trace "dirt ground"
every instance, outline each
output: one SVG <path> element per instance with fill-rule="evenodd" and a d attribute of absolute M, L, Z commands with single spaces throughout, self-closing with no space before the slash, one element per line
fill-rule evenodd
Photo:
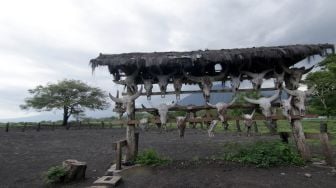
<path fill-rule="evenodd" d="M 214 138 L 209 138 L 205 130 L 186 129 L 185 139 L 179 139 L 177 129 L 163 133 L 154 129 L 147 132 L 140 132 L 139 149 L 153 148 L 159 153 L 174 160 L 172 164 L 162 167 L 143 167 L 132 170 L 125 173 L 119 187 L 334 187 L 336 183 L 336 177 L 330 173 L 330 169 L 310 166 L 304 167 L 286 167 L 266 169 L 259 169 L 252 166 L 243 166 L 239 164 L 211 160 L 211 156 L 216 156 L 223 152 L 223 144 L 233 142 L 249 142 L 259 140 L 266 140 L 279 139 L 278 136 L 264 136 L 248 137 L 234 133 L 217 133 Z M 65 186 L 57 185 L 57 187 L 85 187 L 91 185 L 93 181 L 104 174 L 106 170 L 114 159 L 114 152 L 112 148 L 112 143 L 125 137 L 125 129 L 118 129 L 108 129 L 58 130 L 53 131 L 49 130 L 19 132 L 20 130 L 7 132 L 0 130 L 0 187 L 47 187 L 43 182 L 42 175 L 49 167 L 60 164 L 67 159 L 75 159 L 87 162 L 88 166 L 86 180 L 79 183 L 69 184 Z M 313 177 L 307 178 L 303 173 L 310 173 Z M 194 160 L 207 158 L 209 160 Z"/>

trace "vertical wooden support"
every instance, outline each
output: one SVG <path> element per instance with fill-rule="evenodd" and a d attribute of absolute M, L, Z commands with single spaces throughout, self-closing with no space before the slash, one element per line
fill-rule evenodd
<path fill-rule="evenodd" d="M 241 132 L 240 122 L 239 119 L 236 119 L 236 124 L 237 132 Z"/>
<path fill-rule="evenodd" d="M 135 125 L 133 124 L 128 123 L 127 125 L 126 132 L 127 148 L 125 161 L 126 160 L 127 163 L 127 161 L 131 161 L 135 159 Z M 133 112 L 129 115 L 128 120 L 135 120 L 135 112 L 133 109 Z M 132 95 L 134 94 L 129 87 L 128 89 L 127 87 L 127 93 L 128 95 Z M 135 109 L 135 101 L 133 101 L 132 108 Z"/>
<path fill-rule="evenodd" d="M 311 160 L 311 156 L 310 151 L 307 145 L 306 144 L 304 132 L 302 127 L 301 120 L 299 119 L 292 119 L 291 123 L 293 138 L 296 144 L 296 146 L 301 156 L 305 161 L 309 161 Z M 299 112 L 295 109 L 292 110 L 294 115 L 299 115 Z"/>
<path fill-rule="evenodd" d="M 79 123 L 78 129 L 81 129 L 82 123 L 80 120 Z"/>
<path fill-rule="evenodd" d="M 254 121 L 254 132 L 256 133 L 260 132 L 258 130 L 258 126 L 256 121 Z"/>
<path fill-rule="evenodd" d="M 101 128 L 104 129 L 104 121 L 102 121 L 101 124 Z"/>
<path fill-rule="evenodd" d="M 52 131 L 56 130 L 55 129 L 55 127 L 56 125 L 54 121 L 52 124 Z"/>
<path fill-rule="evenodd" d="M 116 170 L 121 170 L 122 154 L 122 147 L 121 142 L 117 142 L 116 145 Z"/>
<path fill-rule="evenodd" d="M 328 136 L 327 131 L 327 123 L 325 122 L 320 122 L 320 139 L 322 147 L 323 153 L 324 157 L 325 155 L 325 160 L 328 165 L 335 166 L 335 162 L 333 158 L 333 154 L 331 145 L 330 145 Z"/>
<path fill-rule="evenodd" d="M 40 121 L 37 126 L 37 127 L 36 131 L 39 132 L 41 127 Z"/>
<path fill-rule="evenodd" d="M 22 132 L 26 132 L 25 131 L 27 124 L 26 122 L 25 122 L 22 129 Z"/>
<path fill-rule="evenodd" d="M 6 125 L 5 132 L 9 132 L 9 121 Z"/>
<path fill-rule="evenodd" d="M 137 133 L 139 132 L 135 133 L 135 157 L 137 157 L 138 152 L 139 138 L 139 133 Z"/>

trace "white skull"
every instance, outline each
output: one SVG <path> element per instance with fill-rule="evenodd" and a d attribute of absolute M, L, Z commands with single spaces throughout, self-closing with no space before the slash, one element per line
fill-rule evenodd
<path fill-rule="evenodd" d="M 267 118 L 268 118 L 272 115 L 271 106 L 271 102 L 272 102 L 278 98 L 280 91 L 281 90 L 277 90 L 274 95 L 268 98 L 266 97 L 262 97 L 256 100 L 257 99 L 251 99 L 247 97 L 244 97 L 245 100 L 249 102 L 254 104 L 258 104 L 262 111 L 262 114 Z"/>

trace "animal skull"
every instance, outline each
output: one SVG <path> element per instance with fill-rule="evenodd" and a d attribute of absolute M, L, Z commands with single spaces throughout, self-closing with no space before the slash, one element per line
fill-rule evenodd
<path fill-rule="evenodd" d="M 177 116 L 176 119 L 176 124 L 179 130 L 180 139 L 181 138 L 185 137 L 184 136 L 184 134 L 186 126 L 187 120 L 189 117 L 189 113 L 187 113 L 186 116 Z"/>
<path fill-rule="evenodd" d="M 262 114 L 267 118 L 268 118 L 272 115 L 271 108 L 271 102 L 272 102 L 278 98 L 280 91 L 281 90 L 277 90 L 273 96 L 266 98 L 268 97 L 262 97 L 258 99 L 251 99 L 245 96 L 244 97 L 245 100 L 250 103 L 254 104 L 258 104 L 262 111 Z"/>
<path fill-rule="evenodd" d="M 285 65 L 281 64 L 281 65 L 283 69 L 289 76 L 286 81 L 286 84 L 289 85 L 290 85 L 294 88 L 298 88 L 299 87 L 299 83 L 303 75 L 307 73 L 313 69 L 315 67 L 313 66 L 307 69 L 304 68 L 306 67 L 294 68 L 288 69 Z"/>
<path fill-rule="evenodd" d="M 225 122 L 226 121 L 225 117 L 227 112 L 228 107 L 229 107 L 234 103 L 237 98 L 235 98 L 229 103 L 219 102 L 214 105 L 208 102 L 206 103 L 213 108 L 216 108 L 217 110 L 218 115 L 221 121 L 221 122 Z"/>
<path fill-rule="evenodd" d="M 173 84 L 176 95 L 176 99 L 179 100 L 180 100 L 180 96 L 182 85 L 182 78 L 176 78 L 173 80 Z"/>
<path fill-rule="evenodd" d="M 139 70 L 140 69 L 136 69 L 131 75 L 127 75 L 125 80 L 114 80 L 115 83 L 124 85 L 128 87 L 133 92 L 137 91 L 137 86 L 135 82 L 135 80 L 138 74 Z"/>
<path fill-rule="evenodd" d="M 208 130 L 208 136 L 210 137 L 214 137 L 214 129 L 216 126 L 218 122 L 218 120 L 212 120 Z"/>
<path fill-rule="evenodd" d="M 159 70 L 160 74 L 158 74 L 151 72 L 150 73 L 158 79 L 158 83 L 161 93 L 161 97 L 164 98 L 166 92 L 169 79 L 172 75 L 176 73 L 176 71 L 175 71 L 172 73 L 166 75 L 162 73 L 162 71 L 159 67 Z"/>
<path fill-rule="evenodd" d="M 178 104 L 176 103 L 168 105 L 164 103 L 162 103 L 157 106 L 151 106 L 156 109 L 157 109 L 158 113 L 160 117 L 160 121 L 162 125 L 166 126 L 167 120 L 167 114 L 169 110 L 170 109 L 176 106 Z"/>
<path fill-rule="evenodd" d="M 127 109 L 123 108 L 123 104 L 121 103 L 116 103 L 115 105 L 115 109 L 114 107 L 113 111 L 118 113 L 119 117 L 120 120 L 121 118 L 125 112 L 126 110 Z M 116 98 L 119 98 L 119 90 L 117 90 Z"/>
<path fill-rule="evenodd" d="M 294 107 L 299 110 L 300 117 L 305 115 L 305 102 L 306 98 L 312 94 L 315 88 L 316 87 L 313 87 L 306 91 L 294 90 L 290 90 L 285 87 L 282 88 L 290 95 L 294 96 L 293 101 Z"/>
<path fill-rule="evenodd" d="M 242 71 L 242 73 L 243 73 L 253 78 L 252 79 L 251 81 L 253 86 L 253 89 L 257 90 L 258 88 L 259 90 L 263 82 L 263 79 L 268 72 L 272 71 L 273 70 L 269 69 L 267 70 L 266 70 L 260 73 L 254 73 L 246 71 Z"/>
<path fill-rule="evenodd" d="M 254 109 L 253 112 L 250 114 L 244 114 L 242 115 L 244 122 L 244 124 L 247 129 L 247 134 L 249 135 L 251 128 L 254 123 L 253 118 L 255 111 Z"/>
<path fill-rule="evenodd" d="M 151 98 L 152 90 L 153 86 L 152 82 L 153 84 L 153 80 L 151 79 L 144 79 L 143 81 L 145 90 L 146 92 L 147 100 L 150 100 Z"/>
<path fill-rule="evenodd" d="M 147 130 L 148 126 L 148 118 L 143 118 L 139 120 L 139 126 L 142 131 L 143 131 Z"/>
<path fill-rule="evenodd" d="M 282 84 L 284 81 L 285 72 L 283 72 L 279 74 L 274 70 L 274 78 L 275 76 L 274 80 L 274 84 L 277 89 L 280 89 L 282 85 Z"/>
<path fill-rule="evenodd" d="M 292 108 L 291 102 L 292 98 L 292 96 L 288 97 L 290 98 L 281 101 L 282 114 L 286 117 L 287 117 L 288 120 L 291 121 L 291 112 L 290 112 Z"/>
<path fill-rule="evenodd" d="M 241 77 L 241 74 L 240 74 L 237 76 L 232 75 L 230 76 L 231 78 L 231 85 L 232 91 L 235 95 L 238 90 L 240 85 L 241 79 L 240 81 Z"/>
<path fill-rule="evenodd" d="M 142 91 L 142 85 L 141 88 L 138 92 L 133 95 L 127 95 L 121 98 L 119 98 L 112 96 L 109 92 L 109 97 L 116 103 L 122 103 L 124 109 L 125 107 L 126 111 L 126 112 L 128 116 L 130 116 L 134 110 L 133 106 L 134 102 L 134 100 L 140 96 Z"/>

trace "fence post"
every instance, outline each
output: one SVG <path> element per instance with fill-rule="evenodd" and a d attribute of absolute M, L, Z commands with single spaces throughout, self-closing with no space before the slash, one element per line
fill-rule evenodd
<path fill-rule="evenodd" d="M 22 129 L 22 132 L 25 132 L 26 127 L 27 123 L 25 122 Z"/>
<path fill-rule="evenodd" d="M 122 151 L 122 147 L 120 142 L 117 142 L 116 145 L 116 170 L 121 170 Z"/>
<path fill-rule="evenodd" d="M 138 152 L 139 135 L 139 132 L 136 132 L 135 135 L 135 148 L 134 155 L 136 159 Z"/>
<path fill-rule="evenodd" d="M 256 133 L 260 132 L 258 130 L 258 126 L 255 120 L 254 122 L 254 132 Z"/>
<path fill-rule="evenodd" d="M 104 129 L 104 121 L 101 122 L 102 129 Z"/>
<path fill-rule="evenodd" d="M 55 122 L 53 122 L 52 125 L 52 131 L 54 131 L 56 124 L 55 126 Z"/>
<path fill-rule="evenodd" d="M 320 139 L 324 156 L 325 156 L 325 160 L 328 165 L 334 166 L 335 164 L 333 157 L 333 154 L 332 149 L 329 142 L 327 131 L 327 124 L 328 123 L 320 121 Z"/>
<path fill-rule="evenodd" d="M 8 132 L 9 132 L 9 121 L 6 125 L 6 127 L 5 131 Z"/>
<path fill-rule="evenodd" d="M 79 122 L 79 126 L 78 129 L 81 129 L 82 124 L 80 120 Z"/>
<path fill-rule="evenodd" d="M 37 126 L 37 127 L 36 131 L 39 132 L 40 130 L 41 125 L 40 122 L 39 122 Z"/>

